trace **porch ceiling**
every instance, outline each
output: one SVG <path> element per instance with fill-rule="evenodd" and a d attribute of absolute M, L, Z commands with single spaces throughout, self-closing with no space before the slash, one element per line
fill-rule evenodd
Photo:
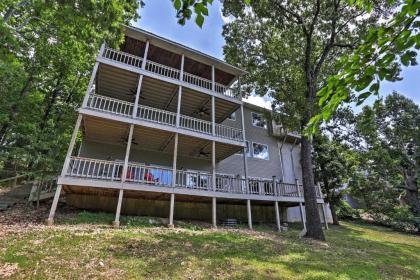
<path fill-rule="evenodd" d="M 128 71 L 107 65 L 101 64 L 98 70 L 96 85 L 96 91 L 98 94 L 130 102 L 134 102 L 138 83 L 139 75 Z M 145 76 L 142 83 L 139 104 L 174 112 L 177 110 L 178 86 L 174 84 L 158 80 Z M 181 114 L 209 121 L 211 120 L 211 96 L 185 87 L 183 87 L 181 106 Z M 223 99 L 216 98 L 215 106 L 216 108 L 216 122 L 220 123 L 239 108 L 238 104 L 227 101 Z"/>
<path fill-rule="evenodd" d="M 85 140 L 101 143 L 124 146 L 125 147 L 129 132 L 129 124 L 122 123 L 85 115 L 83 119 L 83 135 Z M 135 126 L 133 133 L 132 149 L 153 151 L 162 153 L 173 154 L 174 150 L 174 133 L 156 129 L 139 126 Z M 184 157 L 196 158 L 211 161 L 211 141 L 185 135 L 179 134 L 178 145 L 178 155 Z M 242 147 L 216 142 L 216 161 L 223 160 L 241 149 Z"/>

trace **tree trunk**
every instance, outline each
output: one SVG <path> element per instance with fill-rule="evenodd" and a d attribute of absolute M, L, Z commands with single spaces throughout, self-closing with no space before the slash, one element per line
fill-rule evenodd
<path fill-rule="evenodd" d="M 302 137 L 301 144 L 302 166 L 304 195 L 307 230 L 306 237 L 324 241 L 325 237 L 322 229 L 321 222 L 319 214 L 317 205 L 315 188 L 314 181 L 314 176 L 312 158 L 312 142 L 306 137 Z"/>
<path fill-rule="evenodd" d="M 419 214 L 420 212 L 420 203 L 418 193 L 417 178 L 416 173 L 417 172 L 409 170 L 411 171 L 405 171 L 404 173 L 405 189 L 405 197 L 404 195 L 403 200 L 409 207 L 410 205 L 411 211 L 415 214 Z"/>
<path fill-rule="evenodd" d="M 334 204 L 331 203 L 329 204 L 331 212 L 332 215 L 333 225 L 340 225 L 336 212 L 336 208 Z"/>

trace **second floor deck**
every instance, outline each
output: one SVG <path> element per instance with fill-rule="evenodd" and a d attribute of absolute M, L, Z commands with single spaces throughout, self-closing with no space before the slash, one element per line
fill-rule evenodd
<path fill-rule="evenodd" d="M 212 185 L 212 174 L 206 171 L 192 170 L 176 170 L 175 175 L 171 167 L 164 167 L 142 163 L 130 162 L 125 176 L 123 174 L 123 161 L 115 160 L 111 161 L 79 157 L 72 157 L 70 161 L 69 167 L 66 171 L 64 177 L 60 178 L 60 183 L 86 185 L 97 187 L 121 188 L 121 182 L 126 189 L 154 192 L 178 193 L 189 195 L 230 198 L 236 199 L 272 200 L 296 202 L 303 202 L 303 188 L 301 184 L 289 183 L 282 182 L 276 178 L 248 178 L 248 180 L 240 176 L 232 174 L 222 174 L 216 173 L 216 184 Z M 319 188 L 316 187 L 317 200 L 322 201 L 322 194 Z M 175 178 L 175 187 L 172 187 L 172 182 Z"/>

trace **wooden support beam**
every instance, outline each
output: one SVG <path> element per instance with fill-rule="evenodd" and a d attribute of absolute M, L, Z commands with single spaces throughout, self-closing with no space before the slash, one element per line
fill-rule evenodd
<path fill-rule="evenodd" d="M 212 185 L 213 191 L 216 191 L 216 146 L 215 141 L 212 141 Z"/>
<path fill-rule="evenodd" d="M 217 211 L 216 197 L 213 197 L 212 200 L 212 224 L 213 228 L 216 228 L 217 226 L 217 219 L 216 214 L 217 216 L 217 212 L 216 209 Z"/>
<path fill-rule="evenodd" d="M 279 210 L 278 201 L 276 201 L 274 203 L 275 211 L 276 221 L 277 229 L 280 233 L 281 231 L 281 223 Z"/>
<path fill-rule="evenodd" d="M 120 226 L 120 216 L 122 203 L 123 195 L 123 189 L 120 189 L 119 192 L 117 204 L 116 214 L 115 216 L 115 220 L 113 221 L 113 225 L 116 229 L 117 228 Z"/>
<path fill-rule="evenodd" d="M 127 175 L 129 157 L 131 148 L 132 140 L 133 136 L 134 126 L 132 123 L 129 128 L 129 133 L 127 139 L 126 151 L 124 161 L 123 170 L 121 180 L 122 183 L 124 183 L 126 179 L 126 173 Z"/>
<path fill-rule="evenodd" d="M 248 199 L 247 202 L 247 209 L 248 225 L 249 229 L 251 230 L 253 229 L 252 220 L 251 205 L 251 200 Z"/>
<path fill-rule="evenodd" d="M 300 201 L 299 206 L 301 217 L 301 218 L 303 225 L 305 233 L 305 235 L 307 230 L 306 225 L 306 216 L 304 210 L 303 205 Z M 302 197 L 303 195 L 300 190 L 299 183 L 298 179 L 295 179 L 296 188 L 297 188 L 298 197 Z"/>
<path fill-rule="evenodd" d="M 141 68 L 144 69 L 145 69 L 147 60 L 148 53 L 150 42 L 148 39 L 146 42 L 145 50 L 144 54 Z"/>
<path fill-rule="evenodd" d="M 178 140 L 179 136 L 177 132 L 174 137 L 174 150 L 173 154 L 172 179 L 172 186 L 173 188 L 176 187 L 176 183 L 177 165 L 177 156 L 178 144 Z"/>
<path fill-rule="evenodd" d="M 169 222 L 168 227 L 173 228 L 174 226 L 174 208 L 175 198 L 175 194 L 173 193 L 171 193 L 170 200 L 170 207 Z"/>
<path fill-rule="evenodd" d="M 53 200 L 49 215 L 46 221 L 46 225 L 50 226 L 53 225 L 54 221 L 54 217 L 58 203 L 60 196 L 62 188 L 62 186 L 60 183 L 57 187 Z"/>
<path fill-rule="evenodd" d="M 324 221 L 324 225 L 326 230 L 328 230 L 329 229 L 327 217 L 326 212 L 325 203 L 323 203 L 321 204 L 322 210 Z"/>
<path fill-rule="evenodd" d="M 141 88 L 144 75 L 142 74 L 140 74 L 137 87 L 135 98 L 133 110 L 133 115 L 132 113 L 133 118 L 136 118 L 137 116 L 138 107 L 139 103 L 139 100 L 141 92 Z"/>
<path fill-rule="evenodd" d="M 81 125 L 82 119 L 82 114 L 79 114 L 72 134 L 69 146 L 67 152 L 65 160 L 61 174 L 61 176 L 64 176 L 66 173 L 67 172 L 70 161 L 71 154 L 72 154 L 77 136 L 77 134 Z"/>
<path fill-rule="evenodd" d="M 91 77 L 85 94 L 82 104 L 82 108 L 86 107 L 92 90 L 92 87 L 96 77 L 99 65 L 99 62 L 96 62 L 92 71 Z"/>
<path fill-rule="evenodd" d="M 243 160 L 244 170 L 244 174 L 246 185 L 247 190 L 249 191 L 248 173 L 247 154 L 246 149 L 246 145 L 243 149 Z M 243 105 L 242 103 L 240 107 L 241 117 L 241 122 L 242 128 L 243 140 L 245 144 L 247 143 L 246 140 L 245 130 L 244 113 Z"/>

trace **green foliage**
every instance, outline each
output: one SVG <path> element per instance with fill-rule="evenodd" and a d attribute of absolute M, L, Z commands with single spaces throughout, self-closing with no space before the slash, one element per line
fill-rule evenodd
<path fill-rule="evenodd" d="M 97 51 L 104 41 L 113 46 L 117 46 L 122 38 L 122 24 L 128 24 L 139 17 L 136 11 L 139 6 L 139 1 L 45 1 L 39 0 L 27 1 L 7 0 L 0 3 L 0 30 L 1 35 L 0 40 L 0 97 L 0 168 L 22 170 L 58 170 L 62 162 L 75 119 L 76 114 L 75 110 L 80 104 L 84 94 Z"/>
<path fill-rule="evenodd" d="M 349 220 L 356 219 L 360 218 L 360 214 L 358 210 L 352 208 L 346 201 L 342 200 L 340 200 L 340 201 L 337 208 L 337 215 L 340 219 Z"/>
<path fill-rule="evenodd" d="M 420 116 L 420 108 L 412 101 L 394 92 L 384 100 L 379 100 L 372 106 L 365 106 L 359 115 L 353 116 L 347 110 L 343 117 L 343 121 L 338 123 L 347 123 L 346 126 L 334 126 L 327 122 L 326 128 L 334 138 L 345 144 L 356 156 L 357 164 L 351 174 L 347 190 L 351 196 L 361 199 L 364 203 L 366 210 L 376 222 L 401 228 L 415 228 L 416 220 L 420 218 L 419 185 L 418 174 L 419 170 Z M 407 208 L 411 214 L 407 216 Z"/>
<path fill-rule="evenodd" d="M 396 81 L 402 79 L 399 77 L 400 69 L 400 64 L 406 66 L 417 65 L 416 57 L 420 48 L 420 22 L 418 18 L 420 14 L 420 2 L 416 0 L 406 0 L 400 9 L 389 22 L 386 22 L 377 28 L 371 28 L 368 33 L 364 36 L 361 44 L 350 54 L 342 56 L 338 64 L 340 71 L 335 75 L 328 78 L 328 83 L 318 91 L 319 103 L 322 109 L 320 113 L 313 117 L 309 126 L 308 132 L 313 134 L 321 122 L 330 119 L 334 111 L 336 111 L 340 104 L 347 102 L 355 101 L 357 105 L 361 105 L 369 96 L 378 95 L 380 87 L 380 83 L 385 80 L 390 81 Z M 361 5 L 365 2 L 370 3 L 370 1 L 350 1 L 355 5 Z M 350 97 L 353 92 L 357 92 L 355 99 Z"/>
<path fill-rule="evenodd" d="M 172 0 L 175 9 L 177 13 L 178 23 L 185 26 L 186 21 L 191 19 L 193 13 L 196 15 L 195 22 L 200 28 L 203 26 L 204 20 L 204 16 L 208 16 L 208 10 L 207 5 L 213 3 L 213 0 Z"/>

